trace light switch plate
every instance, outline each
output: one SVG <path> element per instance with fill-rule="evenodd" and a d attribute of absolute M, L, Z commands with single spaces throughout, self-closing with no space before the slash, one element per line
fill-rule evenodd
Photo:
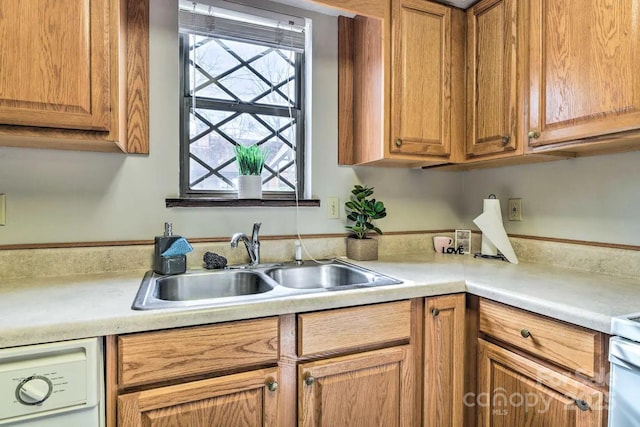
<path fill-rule="evenodd" d="M 339 219 L 340 217 L 339 202 L 339 198 L 337 197 L 327 197 L 326 202 L 327 200 L 327 218 L 332 219 Z"/>
<path fill-rule="evenodd" d="M 522 221 L 522 198 L 513 198 L 509 200 L 508 210 L 509 216 L 509 221 Z"/>
<path fill-rule="evenodd" d="M 6 216 L 5 212 L 6 206 L 6 198 L 5 194 L 0 194 L 0 225 L 4 226 L 6 223 Z"/>

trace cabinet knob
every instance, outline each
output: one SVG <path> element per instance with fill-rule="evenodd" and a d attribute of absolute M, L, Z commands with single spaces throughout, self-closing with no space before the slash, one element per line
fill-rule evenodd
<path fill-rule="evenodd" d="M 524 329 L 521 329 L 520 333 L 523 338 L 529 338 L 531 335 L 530 331 L 528 329 L 522 328 Z"/>
<path fill-rule="evenodd" d="M 267 387 L 269 391 L 274 392 L 278 390 L 279 386 L 278 382 L 274 380 L 272 380 L 267 383 Z"/>
<path fill-rule="evenodd" d="M 532 130 L 528 132 L 528 138 L 531 139 L 538 139 L 540 136 L 540 132 L 537 130 Z"/>
<path fill-rule="evenodd" d="M 510 143 L 510 139 L 511 139 L 510 135 L 505 135 L 503 136 L 502 137 L 502 144 L 504 145 L 508 145 Z"/>
<path fill-rule="evenodd" d="M 397 147 L 401 147 L 403 143 L 402 139 L 398 138 L 395 140 L 395 144 Z"/>
<path fill-rule="evenodd" d="M 585 401 L 580 399 L 576 399 L 575 402 L 576 406 L 582 411 L 587 411 L 590 409 L 590 405 Z"/>
<path fill-rule="evenodd" d="M 432 309 L 431 313 L 433 317 L 437 317 L 440 313 L 440 310 L 437 308 L 433 308 L 435 309 Z"/>
<path fill-rule="evenodd" d="M 311 375 L 306 375 L 304 381 L 307 386 L 309 386 L 313 385 L 315 381 L 315 377 L 314 377 Z"/>

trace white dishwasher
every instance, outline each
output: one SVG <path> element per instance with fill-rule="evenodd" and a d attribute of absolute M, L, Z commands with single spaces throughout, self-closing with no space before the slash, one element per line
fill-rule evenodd
<path fill-rule="evenodd" d="M 609 412 L 609 427 L 627 427 L 640 426 L 640 313 L 612 318 L 611 330 L 614 335 L 610 340 L 609 357 L 611 364 Z"/>
<path fill-rule="evenodd" d="M 101 427 L 105 426 L 104 415 L 104 371 L 102 338 L 91 338 L 45 344 L 0 349 L 0 426 L 23 427 Z"/>

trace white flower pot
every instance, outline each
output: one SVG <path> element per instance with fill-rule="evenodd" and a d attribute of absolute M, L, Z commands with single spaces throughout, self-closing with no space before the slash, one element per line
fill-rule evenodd
<path fill-rule="evenodd" d="M 262 180 L 261 176 L 257 175 L 238 175 L 238 199 L 262 199 Z"/>

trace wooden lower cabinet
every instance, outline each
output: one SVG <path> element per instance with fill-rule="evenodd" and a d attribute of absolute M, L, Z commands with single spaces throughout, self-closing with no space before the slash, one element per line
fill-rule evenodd
<path fill-rule="evenodd" d="M 556 370 L 547 367 L 533 360 L 481 339 L 478 339 L 478 388 L 475 396 L 465 395 L 465 404 L 478 406 L 477 426 L 488 427 L 511 427 L 515 426 L 540 427 L 599 427 L 605 425 L 604 393 Z"/>
<path fill-rule="evenodd" d="M 463 425 L 464 413 L 463 401 L 465 365 L 464 359 L 465 349 L 465 294 L 457 294 L 425 298 L 424 327 L 424 350 L 423 425 L 430 427 L 441 427 L 445 426 L 458 427 Z"/>
<path fill-rule="evenodd" d="M 223 426 L 228 427 L 278 427 L 278 368 L 262 370 L 258 370 L 147 390 L 125 394 L 118 397 L 118 425 L 129 427 L 174 427 L 178 426 L 197 427 Z"/>
<path fill-rule="evenodd" d="M 408 346 L 399 346 L 347 356 L 300 364 L 298 368 L 299 388 L 298 425 L 302 427 L 323 426 L 374 426 L 395 427 L 415 425 L 413 403 L 416 392 L 409 361 L 411 353 Z"/>

